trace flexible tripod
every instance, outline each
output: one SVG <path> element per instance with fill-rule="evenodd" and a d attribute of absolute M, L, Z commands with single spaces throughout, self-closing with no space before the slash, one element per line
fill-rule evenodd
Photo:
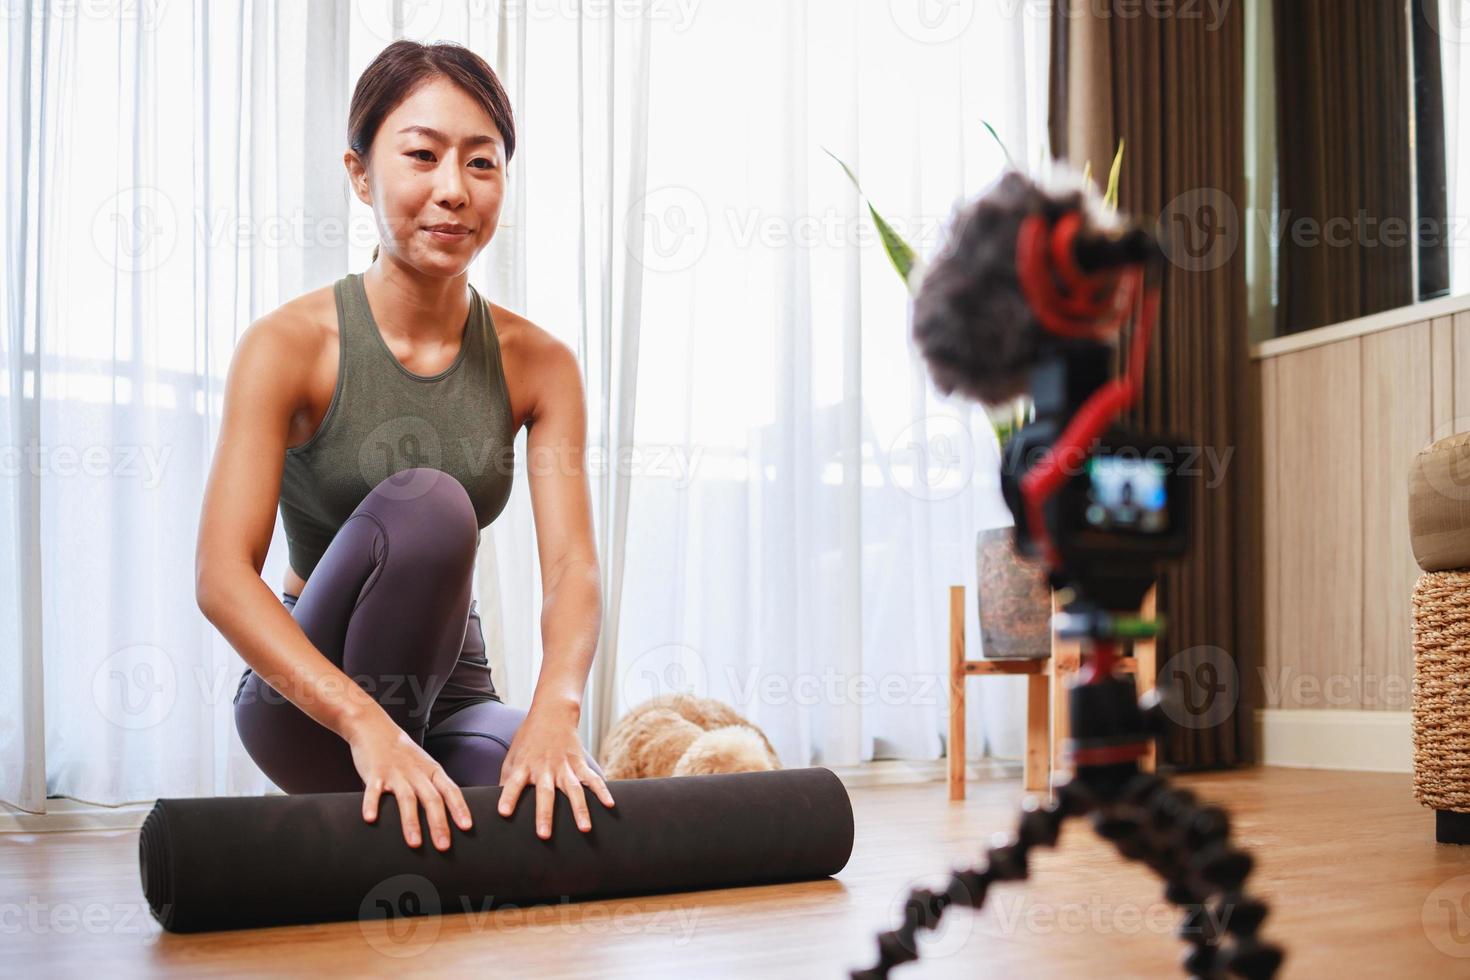
<path fill-rule="evenodd" d="M 1031 848 L 1056 846 L 1065 819 L 1090 815 L 1094 831 L 1114 844 L 1124 858 L 1143 862 L 1165 880 L 1165 898 L 1185 911 L 1177 934 L 1189 945 L 1181 965 L 1191 977 L 1215 979 L 1229 975 L 1258 980 L 1272 978 L 1283 960 L 1283 951 L 1256 936 L 1269 907 L 1244 893 L 1244 883 L 1254 864 L 1249 854 L 1231 845 L 1229 816 L 1221 807 L 1201 803 L 1189 789 L 1172 787 L 1165 778 L 1139 770 L 1139 761 L 1162 728 L 1162 700 L 1152 691 L 1140 703 L 1132 677 L 1116 670 L 1119 642 L 1157 635 L 1157 623 L 1115 616 L 1074 598 L 1058 621 L 1059 634 L 1082 639 L 1083 667 L 1068 693 L 1075 776 L 1055 787 L 1055 799 L 1047 804 L 1028 797 L 1015 832 L 988 849 L 984 865 L 953 873 L 944 891 L 914 888 L 906 900 L 902 925 L 877 937 L 879 960 L 872 968 L 851 971 L 852 980 L 885 980 L 895 966 L 918 959 L 917 932 L 935 929 L 950 906 L 981 908 L 993 883 L 1026 880 Z"/>

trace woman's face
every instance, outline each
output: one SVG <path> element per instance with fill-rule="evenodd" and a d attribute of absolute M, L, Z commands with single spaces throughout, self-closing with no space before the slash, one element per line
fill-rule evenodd
<path fill-rule="evenodd" d="M 422 83 L 383 119 L 371 145 L 366 165 L 349 149 L 345 160 L 357 196 L 373 208 L 381 242 L 379 250 L 426 274 L 450 277 L 462 274 L 496 231 L 505 187 L 503 137 L 488 114 L 465 91 L 441 76 Z"/>

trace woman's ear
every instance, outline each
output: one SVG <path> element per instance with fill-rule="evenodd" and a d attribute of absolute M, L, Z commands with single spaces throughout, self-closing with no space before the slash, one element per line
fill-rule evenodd
<path fill-rule="evenodd" d="M 371 206 L 371 202 L 366 175 L 365 164 L 354 150 L 349 149 L 344 154 L 344 162 L 353 191 L 362 203 Z"/>

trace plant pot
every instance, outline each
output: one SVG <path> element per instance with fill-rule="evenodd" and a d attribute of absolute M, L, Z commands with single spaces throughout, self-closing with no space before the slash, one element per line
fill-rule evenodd
<path fill-rule="evenodd" d="M 1004 527 L 979 532 L 977 536 L 977 582 L 979 622 L 985 659 L 1045 659 L 1051 652 L 1052 593 L 1043 563 L 1022 556 L 1014 549 L 1014 528 Z"/>

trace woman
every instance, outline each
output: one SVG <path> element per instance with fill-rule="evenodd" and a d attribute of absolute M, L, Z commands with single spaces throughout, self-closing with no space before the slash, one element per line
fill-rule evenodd
<path fill-rule="evenodd" d="M 420 846 L 419 804 L 438 850 L 450 847 L 448 816 L 464 831 L 472 821 L 459 785 L 503 785 L 499 813 L 509 818 L 526 786 L 534 786 L 537 834 L 549 839 L 556 790 L 566 793 L 580 830 L 591 829 L 584 785 L 612 807 L 601 771 L 582 748 L 575 729 L 600 622 L 599 577 L 584 470 L 585 406 L 576 355 L 542 329 L 481 297 L 468 282 L 467 268 L 496 232 L 515 135 L 511 107 L 491 67 L 466 48 L 399 41 L 386 48 L 361 76 L 351 101 L 346 166 L 354 193 L 372 207 L 381 239 L 369 269 L 286 303 L 243 333 L 229 370 L 220 439 L 205 493 L 197 551 L 196 587 L 198 607 L 249 664 L 235 697 L 236 726 L 251 758 L 287 793 L 364 790 L 363 818 L 374 822 L 383 792 L 394 795 L 408 845 Z M 544 660 L 529 712 L 508 707 L 495 694 L 470 593 L 478 533 L 504 508 L 512 482 L 514 434 L 528 425 L 528 468 L 544 588 Z M 281 603 L 260 577 L 279 505 L 290 547 Z"/>

